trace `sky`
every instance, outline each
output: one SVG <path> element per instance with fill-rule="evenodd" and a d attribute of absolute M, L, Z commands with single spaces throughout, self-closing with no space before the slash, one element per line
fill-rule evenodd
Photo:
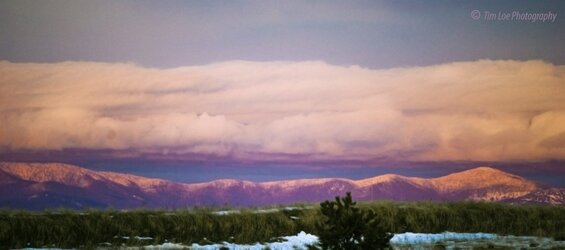
<path fill-rule="evenodd" d="M 222 178 L 236 178 L 256 180 L 334 176 L 361 178 L 389 172 L 428 177 L 486 164 L 552 184 L 565 185 L 565 24 L 565 3 L 560 1 L 178 1 L 0 1 L 0 161 L 52 161 L 73 163 L 92 168 L 193 182 Z"/>

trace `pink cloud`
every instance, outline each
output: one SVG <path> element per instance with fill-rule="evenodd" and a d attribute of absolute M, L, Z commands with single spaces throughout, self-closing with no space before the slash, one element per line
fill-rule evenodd
<path fill-rule="evenodd" d="M 421 67 L 380 70 L 330 65 L 322 62 L 250 62 L 236 61 L 197 66 L 168 69 L 151 69 L 128 64 L 69 62 L 54 64 L 19 64 L 0 61 L 0 147 L 12 150 L 58 150 L 72 148 L 103 150 L 128 150 L 176 155 L 206 155 L 257 160 L 306 158 L 318 160 L 365 160 L 379 158 L 406 160 L 520 160 L 565 159 L 565 126 L 565 68 L 540 61 L 498 61 L 482 60 Z"/>

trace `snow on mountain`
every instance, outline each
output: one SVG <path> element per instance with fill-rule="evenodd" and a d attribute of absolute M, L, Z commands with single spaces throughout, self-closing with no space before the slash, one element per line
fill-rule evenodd
<path fill-rule="evenodd" d="M 375 185 L 383 183 L 387 183 L 397 181 L 409 182 L 416 185 L 423 185 L 427 181 L 426 180 L 422 178 L 408 177 L 392 174 L 384 174 L 386 175 L 382 175 L 370 178 L 359 180 L 354 182 L 360 187 L 365 187 L 373 185 Z"/>
<path fill-rule="evenodd" d="M 289 190 L 296 189 L 300 187 L 310 186 L 327 185 L 328 183 L 339 182 L 345 183 L 353 185 L 353 181 L 348 179 L 340 178 L 319 178 L 317 179 L 308 179 L 286 180 L 280 181 L 262 182 L 261 185 L 268 188 L 280 188 L 285 190 Z"/>
<path fill-rule="evenodd" d="M 544 189 L 538 189 L 521 197 L 513 198 L 504 201 L 508 202 L 523 204 L 544 204 L 561 205 L 565 205 L 565 188 L 548 188 Z"/>
<path fill-rule="evenodd" d="M 455 199 L 468 199 L 477 200 L 498 201 L 523 196 L 539 188 L 535 183 L 518 176 L 514 175 L 489 167 L 480 167 L 460 172 L 437 178 L 431 179 L 430 182 L 439 193 L 443 196 Z"/>
<path fill-rule="evenodd" d="M 565 198 L 564 189 L 552 188 L 544 188 L 524 178 L 488 167 L 481 167 L 437 178 L 427 179 L 388 174 L 360 180 L 337 178 L 305 179 L 264 182 L 256 182 L 228 179 L 217 180 L 203 183 L 188 184 L 118 173 L 95 171 L 67 164 L 51 163 L 0 163 L 0 207 L 9 207 L 33 209 L 42 209 L 52 207 L 63 207 L 74 208 L 97 207 L 132 208 L 141 207 L 179 208 L 197 205 L 222 205 L 227 204 L 241 206 L 277 204 L 286 204 L 296 202 L 319 202 L 351 191 L 356 200 L 369 200 L 382 199 L 410 201 L 415 200 L 475 200 L 498 201 L 521 203 L 544 203 L 562 205 Z"/>
<path fill-rule="evenodd" d="M 97 181 L 107 181 L 119 184 L 124 186 L 135 185 L 149 189 L 155 186 L 162 185 L 168 181 L 158 179 L 146 178 L 132 175 L 109 172 L 98 172 L 67 164 L 57 163 L 41 164 L 43 163 L 0 163 L 0 170 L 1 170 L 23 180 L 37 182 L 57 182 L 80 187 L 86 187 L 91 185 Z"/>

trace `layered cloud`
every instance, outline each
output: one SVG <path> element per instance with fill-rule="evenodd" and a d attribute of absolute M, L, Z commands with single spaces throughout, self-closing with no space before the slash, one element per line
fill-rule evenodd
<path fill-rule="evenodd" d="M 565 159 L 565 67 L 538 61 L 498 61 L 482 60 L 420 67 L 379 70 L 331 65 L 321 62 L 255 62 L 233 61 L 206 65 L 166 69 L 144 68 L 136 65 L 77 62 L 50 64 L 19 64 L 0 61 L 0 148 L 5 151 L 83 149 L 124 151 L 169 156 L 188 156 L 225 157 L 237 160 L 282 160 L 286 161 L 351 160 L 371 161 L 377 159 L 430 161 L 441 160 L 485 160 L 492 161 Z"/>

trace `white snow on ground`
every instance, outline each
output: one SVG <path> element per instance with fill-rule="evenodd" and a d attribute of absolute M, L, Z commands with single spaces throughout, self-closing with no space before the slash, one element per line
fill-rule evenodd
<path fill-rule="evenodd" d="M 199 250 L 216 250 L 221 248 L 226 247 L 231 250 L 262 250 L 268 247 L 273 250 L 288 250 L 293 249 L 302 250 L 306 250 L 308 245 L 315 244 L 318 242 L 318 237 L 304 232 L 300 232 L 295 236 L 288 236 L 282 237 L 282 242 L 265 243 L 265 244 L 258 243 L 251 245 L 245 245 L 229 243 L 204 245 L 194 244 L 190 245 L 190 249 Z M 169 249 L 181 249 L 188 246 L 183 245 L 179 244 L 165 243 L 166 244 L 146 246 L 145 245 L 144 249 L 160 250 Z"/>
<path fill-rule="evenodd" d="M 139 236 L 135 236 L 134 239 L 139 240 L 151 240 L 154 238 L 150 237 L 145 237 Z M 129 236 L 114 236 L 114 238 L 119 238 L 127 240 L 131 239 L 130 238 Z"/>
<path fill-rule="evenodd" d="M 435 246 L 442 246 L 446 249 L 465 249 L 486 248 L 521 249 L 565 249 L 565 241 L 556 241 L 551 238 L 528 236 L 499 236 L 495 234 L 483 233 L 460 233 L 446 232 L 439 234 L 409 233 L 397 234 L 391 239 L 390 243 L 393 249 L 398 250 L 434 249 Z"/>
<path fill-rule="evenodd" d="M 437 234 L 413 233 L 409 233 L 395 234 L 390 242 L 393 249 L 401 250 L 408 249 L 432 249 L 434 245 L 439 244 L 448 249 L 472 249 L 476 247 L 503 247 L 517 249 L 548 249 L 552 248 L 565 249 L 565 241 L 556 241 L 550 238 L 527 236 L 499 236 L 495 234 L 483 233 L 462 233 L 446 232 Z M 173 243 L 165 243 L 158 245 L 152 245 L 140 247 L 122 247 L 117 249 L 149 249 L 156 250 L 179 249 L 210 250 L 215 250 L 225 247 L 231 250 L 262 250 L 268 247 L 273 250 L 284 250 L 299 249 L 306 250 L 308 245 L 312 245 L 318 243 L 318 237 L 304 232 L 301 232 L 294 236 L 289 236 L 281 237 L 281 242 L 263 243 L 257 243 L 248 245 L 229 243 L 228 242 L 205 245 L 194 244 L 190 245 L 185 245 Z M 58 250 L 58 248 L 24 248 L 31 250 Z"/>
<path fill-rule="evenodd" d="M 314 208 L 310 206 L 308 207 L 290 207 L 276 208 L 260 209 L 252 210 L 251 212 L 256 214 L 263 213 L 272 213 L 282 211 L 286 211 L 299 210 L 312 208 Z M 237 214 L 241 213 L 241 210 L 221 210 L 219 211 L 215 211 L 211 212 L 212 214 L 217 215 L 222 215 Z"/>
<path fill-rule="evenodd" d="M 135 236 L 134 238 L 137 240 L 151 240 L 154 238 L 150 237 L 145 237 Z"/>
<path fill-rule="evenodd" d="M 462 233 L 446 232 L 438 234 L 415 233 L 407 232 L 408 233 L 395 234 L 390 241 L 391 244 L 429 244 L 444 241 L 481 240 L 494 239 L 498 238 L 496 234 L 482 233 Z"/>
<path fill-rule="evenodd" d="M 414 233 L 409 232 L 395 235 L 390 242 L 393 249 L 399 250 L 412 249 L 433 249 L 434 245 L 438 244 L 442 245 L 447 249 L 472 249 L 478 247 L 501 247 L 523 249 L 527 249 L 531 248 L 542 249 L 565 247 L 565 241 L 555 241 L 550 238 L 526 236 L 499 236 L 495 234 L 485 233 L 460 233 L 448 232 L 436 234 Z M 316 244 L 319 241 L 317 236 L 302 232 L 295 236 L 282 237 L 283 242 L 266 243 L 264 244 L 257 243 L 252 245 L 244 245 L 229 243 L 204 245 L 192 244 L 189 249 L 204 250 L 217 250 L 223 247 L 226 247 L 231 250 L 261 250 L 268 247 L 274 250 L 307 249 L 308 245 Z M 177 244 L 165 243 L 165 244 L 153 246 L 147 246 L 143 249 L 163 250 L 168 249 L 177 249 L 188 248 L 188 246 Z"/>

